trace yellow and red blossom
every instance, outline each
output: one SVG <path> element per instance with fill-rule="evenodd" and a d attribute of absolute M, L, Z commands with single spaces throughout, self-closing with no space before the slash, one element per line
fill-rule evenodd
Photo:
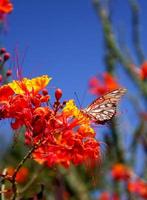
<path fill-rule="evenodd" d="M 80 130 L 85 131 L 90 133 L 94 133 L 94 131 L 92 127 L 90 125 L 90 118 L 82 112 L 77 108 L 74 102 L 74 100 L 69 100 L 66 104 L 63 110 L 63 114 L 67 117 L 73 117 L 75 118 L 74 123 L 76 123 L 80 125 L 79 131 Z"/>
<path fill-rule="evenodd" d="M 40 163 L 51 167 L 58 164 L 69 167 L 71 163 L 77 165 L 85 162 L 88 160 L 94 161 L 101 158 L 100 149 L 100 144 L 95 138 L 95 134 L 94 130 L 90 127 L 90 119 L 79 110 L 75 105 L 73 100 L 69 100 L 63 108 L 64 103 L 61 105 L 58 97 L 58 103 L 60 106 L 56 108 L 43 104 L 48 102 L 49 98 L 48 94 L 45 95 L 40 93 L 39 92 L 45 88 L 51 79 L 47 76 L 42 76 L 30 80 L 30 79 L 25 78 L 19 81 L 14 81 L 0 88 L 0 93 L 2 93 L 2 96 L 0 100 L 0 118 L 3 119 L 8 118 L 12 119 L 11 123 L 11 127 L 16 130 L 24 126 L 26 127 L 25 136 L 25 143 L 29 146 L 34 146 L 39 145 L 34 151 L 32 155 L 33 159 Z M 4 92 L 8 90 L 8 93 Z"/>
<path fill-rule="evenodd" d="M 46 75 L 41 76 L 36 78 L 31 79 L 23 78 L 23 79 L 19 81 L 20 80 L 15 80 L 11 83 L 8 83 L 9 87 L 13 90 L 15 94 L 20 94 L 22 95 L 27 94 L 31 94 L 35 95 L 36 94 L 40 91 L 44 89 L 48 84 L 52 78 L 51 78 Z"/>
<path fill-rule="evenodd" d="M 65 115 L 69 117 L 72 116 L 77 117 L 75 118 L 79 119 L 79 121 L 82 119 L 83 115 L 80 111 L 76 106 L 73 99 L 69 100 L 68 103 L 67 101 L 65 106 L 63 110 L 63 111 L 65 114 Z"/>
<path fill-rule="evenodd" d="M 63 110 L 63 113 L 68 117 L 75 117 L 77 120 L 79 124 L 90 124 L 90 120 L 89 117 L 88 117 L 84 114 L 82 113 L 80 109 L 77 109 L 79 108 L 75 105 L 74 100 L 68 100 L 70 101 L 66 102 L 66 104 Z"/>

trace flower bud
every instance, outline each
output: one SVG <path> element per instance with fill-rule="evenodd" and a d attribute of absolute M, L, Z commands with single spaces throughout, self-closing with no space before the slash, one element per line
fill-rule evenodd
<path fill-rule="evenodd" d="M 0 73 L 0 82 L 2 82 L 3 78 L 3 77 Z"/>
<path fill-rule="evenodd" d="M 48 93 L 47 89 L 44 88 L 42 91 L 42 93 L 44 96 L 48 95 Z"/>
<path fill-rule="evenodd" d="M 6 52 L 4 55 L 4 61 L 7 61 L 10 57 L 10 53 Z"/>
<path fill-rule="evenodd" d="M 12 75 L 12 70 L 8 69 L 10 70 L 7 70 L 6 75 L 8 77 Z"/>
<path fill-rule="evenodd" d="M 59 88 L 57 88 L 55 92 L 55 97 L 58 102 L 59 100 L 62 96 L 62 90 Z"/>
<path fill-rule="evenodd" d="M 2 54 L 6 53 L 6 49 L 5 48 L 1 48 L 0 50 L 0 54 Z"/>

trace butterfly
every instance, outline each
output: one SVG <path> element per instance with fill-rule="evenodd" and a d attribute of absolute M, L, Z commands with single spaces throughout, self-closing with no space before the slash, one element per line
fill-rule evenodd
<path fill-rule="evenodd" d="M 102 124 L 111 119 L 116 113 L 116 111 L 117 105 L 121 98 L 126 92 L 127 90 L 124 88 L 121 88 L 114 90 L 108 93 L 107 93 L 99 98 L 98 98 L 91 103 L 87 108 L 81 110 L 83 114 L 87 115 L 94 123 L 98 124 Z"/>

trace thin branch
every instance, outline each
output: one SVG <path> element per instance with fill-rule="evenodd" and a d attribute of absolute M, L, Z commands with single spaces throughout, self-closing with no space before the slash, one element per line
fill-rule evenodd
<path fill-rule="evenodd" d="M 132 16 L 132 37 L 134 46 L 136 50 L 136 54 L 138 58 L 140 65 L 145 59 L 144 54 L 141 47 L 140 34 L 140 29 L 139 25 L 140 27 L 139 11 L 139 6 L 136 0 L 129 0 L 130 8 L 131 6 Z"/>
<path fill-rule="evenodd" d="M 138 78 L 136 74 L 132 69 L 130 66 L 130 61 L 127 61 L 125 57 L 123 55 L 120 49 L 118 48 L 116 43 L 115 40 L 112 29 L 111 24 L 107 15 L 106 11 L 101 5 L 100 0 L 93 0 L 93 3 L 98 16 L 100 17 L 104 34 L 105 44 L 106 42 L 107 47 L 111 53 L 112 56 L 121 63 L 126 71 L 141 90 L 144 96 L 147 97 L 147 88 L 146 84 L 145 84 Z M 114 59 L 111 59 L 111 63 L 109 60 L 110 63 L 114 64 Z M 111 66 L 111 70 L 113 70 L 114 66 Z"/>
<path fill-rule="evenodd" d="M 41 141 L 40 141 L 33 147 L 32 147 L 24 157 L 23 160 L 21 160 L 14 172 L 13 176 L 12 177 L 12 187 L 13 195 L 12 200 L 15 200 L 17 196 L 17 192 L 16 179 L 17 174 L 19 170 L 28 158 L 30 157 L 34 150 L 36 150 L 41 143 Z"/>
<path fill-rule="evenodd" d="M 5 200 L 5 179 L 2 180 L 1 189 L 1 200 Z M 5 168 L 2 173 L 3 176 L 6 176 L 7 172 L 7 168 Z"/>
<path fill-rule="evenodd" d="M 39 176 L 41 171 L 42 171 L 43 168 L 44 170 L 44 166 L 40 166 L 42 167 L 39 169 L 40 170 L 36 172 L 38 173 L 35 173 L 29 182 L 25 185 L 21 191 L 19 191 L 19 194 L 26 192 L 35 181 L 38 177 Z"/>
<path fill-rule="evenodd" d="M 79 175 L 74 166 L 71 166 L 69 170 L 68 171 L 61 167 L 58 167 L 58 169 L 61 173 L 62 174 L 63 174 L 72 192 L 76 194 L 76 199 L 81 200 L 91 200 L 91 198 L 89 194 L 85 185 L 82 181 Z"/>

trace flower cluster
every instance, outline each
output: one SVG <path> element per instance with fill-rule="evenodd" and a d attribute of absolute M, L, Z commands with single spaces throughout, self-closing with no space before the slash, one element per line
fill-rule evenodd
<path fill-rule="evenodd" d="M 124 183 L 125 190 L 131 194 L 131 195 L 134 194 L 138 196 L 136 197 L 143 199 L 147 199 L 147 183 L 135 174 L 131 168 L 126 165 L 122 163 L 117 163 L 113 165 L 111 171 L 111 177 L 114 179 L 112 180 L 118 182 L 122 182 L 122 180 L 125 184 Z M 120 198 L 121 197 L 116 194 L 111 192 L 105 191 L 99 195 L 99 200 L 108 200 L 113 199 L 119 200 Z"/>
<path fill-rule="evenodd" d="M 96 77 L 91 78 L 89 82 L 89 84 L 90 92 L 95 95 L 100 96 L 98 95 L 103 95 L 107 92 L 109 92 L 120 87 L 117 81 L 112 75 L 107 72 L 103 73 L 102 77 L 100 77 L 100 79 Z"/>
<path fill-rule="evenodd" d="M 147 183 L 142 180 L 138 178 L 136 179 L 138 180 L 130 181 L 128 184 L 128 188 L 129 192 L 137 194 L 139 198 L 140 197 L 146 199 L 147 199 Z"/>
<path fill-rule="evenodd" d="M 51 167 L 57 164 L 61 164 L 65 167 L 69 167 L 71 163 L 77 165 L 88 161 L 95 161 L 100 158 L 100 146 L 99 142 L 95 138 L 95 131 L 91 128 L 89 118 L 82 113 L 75 105 L 73 100 L 69 100 L 68 102 L 60 102 L 60 98 L 62 97 L 62 91 L 59 89 L 56 90 L 55 95 L 56 100 L 52 106 L 49 106 L 49 102 L 50 96 L 45 88 L 51 79 L 46 75 L 31 79 L 24 78 L 21 80 L 15 80 L 8 84 L 0 87 L 0 119 L 11 118 L 11 125 L 12 129 L 17 130 L 23 126 L 25 126 L 25 143 L 29 146 L 34 148 L 32 155 L 33 159 L 37 161 L 38 163 L 47 165 L 47 166 Z"/>
<path fill-rule="evenodd" d="M 132 170 L 126 165 L 121 163 L 116 163 L 112 168 L 111 172 L 112 178 L 116 181 L 122 181 L 126 182 L 127 188 L 129 192 L 133 194 L 133 193 L 139 195 L 137 196 L 145 199 L 147 198 L 147 183 L 143 180 L 134 174 Z"/>

